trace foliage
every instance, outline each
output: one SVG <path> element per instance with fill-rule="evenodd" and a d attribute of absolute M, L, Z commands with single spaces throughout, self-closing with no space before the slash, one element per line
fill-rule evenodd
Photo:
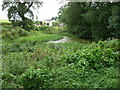
<path fill-rule="evenodd" d="M 111 33 L 115 38 L 119 38 L 120 40 L 120 25 L 119 27 L 120 21 L 120 14 L 119 10 L 120 8 L 119 4 L 115 4 L 112 8 L 112 14 L 110 18 L 109 16 L 109 24 L 111 24 L 107 27 L 109 28 L 113 31 Z"/>
<path fill-rule="evenodd" d="M 90 25 L 86 20 L 85 21 L 82 15 L 87 11 L 85 7 L 83 7 L 87 4 L 83 2 L 84 3 L 81 3 L 77 2 L 79 3 L 73 2 L 75 3 L 69 3 L 63 7 L 61 7 L 60 12 L 60 16 L 59 17 L 61 22 L 65 23 L 67 25 L 68 29 L 69 32 L 75 34 L 80 37 L 85 38 L 92 38 L 91 34 L 91 30 Z"/>
<path fill-rule="evenodd" d="M 28 31 L 35 29 L 34 28 L 33 21 L 30 19 L 26 19 L 22 21 L 17 20 L 19 21 L 17 21 L 11 20 L 13 28 L 14 27 L 16 27 L 17 26 L 22 28 Z"/>
<path fill-rule="evenodd" d="M 50 74 L 48 70 L 37 69 L 31 68 L 29 69 L 25 72 L 25 73 L 20 76 L 22 86 L 25 88 L 29 88 L 33 89 L 38 88 L 44 88 L 48 87 L 48 83 L 50 78 L 50 75 L 48 74 Z"/>
<path fill-rule="evenodd" d="M 37 31 L 38 32 L 33 33 L 35 34 L 32 33 L 33 35 L 26 37 L 21 37 L 18 39 L 14 40 L 14 42 L 19 42 L 24 43 L 28 42 L 28 44 L 31 43 L 32 44 L 33 42 L 33 46 L 35 42 L 38 43 L 40 43 L 52 40 L 57 40 L 61 38 L 62 38 L 62 36 L 54 34 L 53 35 L 49 34 L 45 34 Z"/>
<path fill-rule="evenodd" d="M 52 17 L 51 20 L 55 20 L 55 21 L 59 18 L 56 16 L 54 17 Z"/>
<path fill-rule="evenodd" d="M 31 9 L 32 6 L 35 10 L 35 8 L 39 8 L 41 5 L 43 3 L 38 1 L 40 0 L 37 1 L 39 2 L 31 2 L 33 1 L 31 0 L 28 2 L 23 1 L 15 2 L 17 1 L 9 2 L 4 2 L 3 0 L 2 10 L 3 10 L 7 9 L 8 13 L 8 17 L 11 22 L 12 20 L 12 23 L 15 27 L 16 25 L 19 26 L 19 25 L 23 27 L 22 28 L 26 29 L 24 30 L 29 30 L 33 28 L 32 25 L 33 27 L 32 23 L 33 24 L 32 20 L 30 20 L 34 18 L 33 11 Z M 27 14 L 27 18 L 26 16 Z"/>
<path fill-rule="evenodd" d="M 15 85 L 14 81 L 16 77 L 15 75 L 14 77 L 14 75 L 10 73 L 4 72 L 5 73 L 1 73 L 2 81 L 1 79 L 2 87 L 3 88 L 15 88 L 16 87 L 16 83 Z"/>
<path fill-rule="evenodd" d="M 17 37 L 12 40 L 11 40 L 7 38 L 2 39 L 2 81 L 2 88 L 33 88 L 31 89 L 42 88 L 119 88 L 119 84 L 118 80 L 120 76 L 118 71 L 119 71 L 120 62 L 119 64 L 120 53 L 120 40 L 118 39 L 109 39 L 105 41 L 99 41 L 98 43 L 92 42 L 94 43 L 80 43 L 76 42 L 64 43 L 45 43 L 45 41 L 56 40 L 61 38 L 63 37 L 57 34 L 47 34 L 42 31 L 46 31 L 48 30 L 30 31 L 28 36 L 23 35 L 24 30 L 20 28 L 14 28 L 8 25 L 4 25 L 6 26 L 3 26 L 3 30 L 2 34 L 9 32 L 11 36 L 18 35 Z M 58 29 L 57 31 L 61 31 L 59 27 L 55 27 L 55 30 Z"/>
<path fill-rule="evenodd" d="M 48 31 L 53 29 L 55 28 L 48 26 L 44 25 L 42 26 L 36 27 L 35 30 L 40 31 L 38 30 Z"/>
<path fill-rule="evenodd" d="M 41 21 L 36 21 L 35 24 L 39 25 L 43 25 L 43 22 Z"/>
<path fill-rule="evenodd" d="M 106 88 L 110 89 L 115 88 L 120 88 L 118 79 L 120 78 L 119 72 L 120 60 L 119 62 L 120 56 L 120 39 L 111 39 L 112 37 L 119 38 L 119 5 L 118 3 L 86 3 L 76 2 L 72 3 L 70 2 L 60 10 L 61 15 L 59 16 L 60 20 L 66 24 L 63 28 L 59 27 L 55 27 L 45 26 L 35 27 L 36 29 L 29 32 L 23 29 L 21 20 L 15 25 L 20 24 L 22 27 L 16 27 L 14 28 L 10 25 L 4 24 L 2 31 L 2 74 L 1 72 L 2 80 L 2 88 L 28 88 L 35 89 L 40 88 L 38 89 L 45 88 Z M 70 33 L 76 34 L 78 37 L 87 38 L 93 38 L 99 42 L 85 43 L 72 42 L 68 43 L 46 43 L 46 41 L 55 40 L 62 38 L 61 34 L 62 35 L 66 35 L 67 30 Z M 23 3 L 30 4 L 26 2 L 16 2 L 20 4 L 18 7 L 22 5 L 24 8 L 19 8 L 21 13 L 26 14 L 26 7 Z M 32 24 L 31 20 L 27 18 L 28 19 L 23 19 L 24 23 L 29 23 L 29 25 L 24 27 L 24 28 L 28 29 L 32 28 Z M 18 9 L 13 7 L 9 9 L 9 12 L 14 13 L 14 9 Z M 10 4 L 9 2 L 6 2 L 4 7 Z"/>
<path fill-rule="evenodd" d="M 86 88 L 84 87 L 91 88 L 117 88 L 119 87 L 118 82 L 119 72 L 118 74 L 119 64 L 119 60 L 120 56 L 119 51 L 120 50 L 119 46 L 120 41 L 116 39 L 113 40 L 101 41 L 97 43 L 84 44 L 80 43 L 67 43 L 53 44 L 41 43 L 43 44 L 36 43 L 33 47 L 33 43 L 27 42 L 22 43 L 16 42 L 18 43 L 14 42 L 14 44 L 10 47 L 9 43 L 7 46 L 13 51 L 9 51 L 6 47 L 3 47 L 3 86 L 10 86 L 17 87 L 17 86 L 25 88 Z M 5 48 L 8 50 L 4 51 L 4 49 Z M 12 81 L 13 85 L 11 85 L 10 81 L 11 83 Z M 39 36 L 38 32 L 37 33 Z"/>
<path fill-rule="evenodd" d="M 97 41 L 101 40 L 105 40 L 109 38 L 118 38 L 118 40 L 120 35 L 119 18 L 120 14 L 119 13 L 120 4 L 115 2 L 111 3 L 99 2 L 98 4 L 97 2 L 95 3 L 89 2 L 91 3 L 81 2 L 69 2 L 69 3 L 65 5 L 60 8 L 59 15 L 60 21 L 67 25 L 68 29 L 69 32 L 75 34 L 80 37 L 85 38 L 92 38 L 96 40 Z"/>
<path fill-rule="evenodd" d="M 10 27 L 8 31 L 7 27 L 3 27 L 2 30 L 2 38 L 5 39 L 13 39 L 24 36 L 29 36 L 29 35 L 28 31 L 27 31 L 23 29 L 18 27 L 14 28 L 12 28 Z M 10 28 L 11 28 L 11 29 L 10 30 Z"/>
<path fill-rule="evenodd" d="M 48 34 L 59 34 L 65 31 L 65 29 L 61 27 L 55 26 L 56 27 L 51 26 L 47 26 L 45 25 L 43 26 L 35 27 L 36 32 L 37 31 L 41 31 Z"/>
<path fill-rule="evenodd" d="M 104 46 L 103 46 L 104 44 L 102 44 L 99 42 L 97 47 L 91 49 L 87 48 L 89 49 L 85 49 L 80 51 L 74 52 L 76 53 L 69 54 L 66 56 L 62 58 L 66 60 L 66 63 L 72 64 L 70 63 L 78 64 L 76 65 L 80 67 L 78 68 L 83 68 L 83 70 L 89 70 L 91 69 L 96 71 L 107 68 L 111 67 L 115 67 L 118 66 L 118 59 L 119 61 L 118 55 L 119 53 L 118 52 L 114 52 L 112 49 L 108 48 L 104 48 Z M 114 63 L 115 61 L 116 63 L 116 64 Z"/>
<path fill-rule="evenodd" d="M 56 21 L 54 22 L 52 22 L 52 26 L 59 26 L 60 23 Z"/>
<path fill-rule="evenodd" d="M 35 27 L 35 31 L 39 31 L 47 34 L 64 34 L 65 32 L 68 33 L 66 27 L 64 26 L 65 27 L 53 26 L 41 25 L 43 26 L 37 26 Z"/>
<path fill-rule="evenodd" d="M 7 25 L 11 25 L 11 23 L 6 22 L 2 22 L 1 26 L 2 25 L 4 26 Z"/>

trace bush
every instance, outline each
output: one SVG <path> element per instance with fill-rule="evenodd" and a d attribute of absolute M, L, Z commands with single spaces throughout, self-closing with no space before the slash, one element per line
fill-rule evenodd
<path fill-rule="evenodd" d="M 118 39 L 114 39 L 112 40 L 108 40 L 103 43 L 104 44 L 106 48 L 110 48 L 115 51 L 120 51 L 120 40 Z"/>
<path fill-rule="evenodd" d="M 34 28 L 34 24 L 32 20 L 27 18 L 22 21 L 21 21 L 17 20 L 19 21 L 11 20 L 13 26 L 16 27 L 17 26 L 18 28 L 18 26 L 28 31 L 35 29 Z"/>
<path fill-rule="evenodd" d="M 15 77 L 13 74 L 4 72 L 4 73 L 1 74 L 3 80 L 8 81 L 10 81 L 14 79 Z"/>
<path fill-rule="evenodd" d="M 33 89 L 38 88 L 45 88 L 49 87 L 48 83 L 50 82 L 48 81 L 50 78 L 50 72 L 49 71 L 44 69 L 45 70 L 41 69 L 37 69 L 31 68 L 29 69 L 23 74 L 19 77 L 19 81 L 21 85 L 25 88 L 29 88 Z"/>
<path fill-rule="evenodd" d="M 51 26 L 47 26 L 43 25 L 45 26 L 36 27 L 35 31 L 36 30 L 39 31 L 37 30 L 48 31 L 53 30 L 55 29 Z"/>
<path fill-rule="evenodd" d="M 64 56 L 61 58 L 66 60 L 66 63 L 70 64 L 73 63 L 78 65 L 76 66 L 78 66 L 87 70 L 92 69 L 97 71 L 103 69 L 113 67 L 117 67 L 118 65 L 119 56 L 118 58 L 119 54 L 119 53 L 114 51 L 110 48 L 106 47 L 108 48 L 105 47 L 105 42 L 100 41 L 100 43 L 99 41 L 96 47 L 93 43 L 94 48 L 92 48 L 90 47 L 85 49 L 85 48 L 80 51 L 79 50 L 74 53 L 70 54 L 72 53 L 65 55 L 67 56 Z M 116 43 L 115 41 L 114 45 Z"/>
<path fill-rule="evenodd" d="M 25 56 L 27 56 L 23 54 L 25 53 L 16 53 L 18 54 L 14 53 L 10 53 L 9 55 L 3 55 L 5 56 L 1 59 L 3 59 L 3 63 L 2 68 L 3 66 L 3 71 L 9 72 L 10 73 L 14 75 L 19 75 L 25 72 L 28 67 L 29 69 L 29 66 L 30 62 L 28 65 L 28 63 Z"/>
<path fill-rule="evenodd" d="M 2 37 L 3 39 L 10 38 L 8 39 L 13 39 L 24 36 L 29 36 L 29 35 L 28 31 L 25 30 L 19 27 L 17 27 L 15 28 L 10 29 L 4 28 L 3 27 Z"/>
<path fill-rule="evenodd" d="M 48 30 L 49 28 L 49 26 L 39 26 L 41 27 L 36 27 L 35 31 L 36 30 Z"/>
<path fill-rule="evenodd" d="M 51 23 L 53 24 L 51 25 L 55 26 L 59 26 L 60 24 L 60 23 L 56 21 Z"/>
<path fill-rule="evenodd" d="M 119 72 L 118 72 L 120 64 L 119 61 L 120 56 L 119 47 L 118 47 L 120 44 L 119 40 L 115 39 L 114 40 L 100 41 L 97 43 L 91 43 L 87 44 L 83 43 L 66 43 L 52 44 L 48 43 L 40 44 L 34 44 L 38 41 L 33 41 L 36 39 L 30 39 L 30 42 L 26 42 L 22 43 L 17 42 L 13 44 L 3 45 L 3 49 L 5 49 L 3 53 L 3 72 L 8 72 L 3 74 L 3 87 L 9 87 L 13 86 L 14 87 L 19 84 L 22 88 L 52 88 L 118 88 L 119 86 L 118 84 Z M 14 78 L 15 75 L 15 80 Z"/>

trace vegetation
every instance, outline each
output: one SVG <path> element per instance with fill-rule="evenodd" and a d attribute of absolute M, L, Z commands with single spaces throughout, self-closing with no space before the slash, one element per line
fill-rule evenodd
<path fill-rule="evenodd" d="M 24 29 L 20 26 L 15 27 L 12 23 L 5 23 L 7 22 L 2 23 L 2 32 L 0 36 L 2 36 L 2 72 L 1 74 L 2 78 L 1 83 L 2 81 L 2 88 L 26 88 L 30 89 L 53 88 L 89 88 L 87 89 L 97 88 L 120 89 L 119 83 L 120 73 L 119 75 L 120 58 L 120 54 L 119 23 L 119 14 L 118 10 L 120 5 L 117 3 L 79 3 L 75 3 L 69 3 L 60 10 L 61 14 L 59 18 L 65 24 L 64 27 L 59 27 L 58 23 L 60 23 L 59 21 L 53 26 L 42 25 L 42 22 L 34 22 L 37 24 L 42 26 L 35 26 L 33 23 L 34 28 L 28 31 Z M 56 40 L 63 38 L 63 36 L 77 37 L 88 38 L 93 38 L 98 42 L 88 42 L 90 43 L 72 41 L 68 43 L 47 43 L 47 41 Z M 18 1 L 18 7 L 20 4 L 24 6 L 26 2 L 20 3 Z M 53 17 L 53 20 L 57 20 L 58 18 Z M 22 22 L 27 23 L 24 18 Z M 7 3 L 3 5 L 11 4 Z M 12 9 L 12 13 L 16 13 L 13 11 Z M 26 3 L 29 4 L 31 3 Z"/>
<path fill-rule="evenodd" d="M 120 29 L 119 24 L 120 26 L 120 21 L 119 16 L 120 18 L 120 12 L 118 11 L 120 8 L 120 3 L 112 2 L 114 3 L 107 3 L 99 2 L 91 3 L 93 2 L 88 3 L 84 2 L 70 2 L 64 6 L 61 7 L 59 14 L 60 21 L 64 22 L 64 24 L 66 24 L 69 32 L 77 35 L 82 38 L 92 38 L 96 40 L 97 41 L 102 40 L 106 40 L 108 38 L 119 38 L 120 40 Z"/>
<path fill-rule="evenodd" d="M 0 23 L 10 23 L 10 21 L 8 20 L 0 20 Z"/>
<path fill-rule="evenodd" d="M 99 43 L 76 43 L 78 42 L 72 43 L 60 43 L 56 44 L 48 43 L 43 43 L 43 42 L 51 40 L 56 40 L 62 38 L 62 36 L 55 34 L 47 34 L 43 33 L 43 30 L 35 31 L 28 32 L 20 28 L 18 28 L 14 31 L 15 28 L 6 26 L 3 29 L 5 28 L 4 32 L 2 32 L 3 36 L 6 32 L 9 32 L 12 37 L 15 31 L 17 33 L 19 34 L 15 34 L 17 38 L 10 39 L 7 36 L 3 38 L 3 46 L 2 51 L 3 55 L 2 57 L 3 61 L 2 69 L 3 67 L 2 76 L 2 87 L 5 88 L 58 88 L 119 88 L 119 84 L 118 81 L 119 75 L 118 71 L 120 63 L 119 64 L 120 52 L 120 41 L 116 39 L 112 40 L 102 41 L 97 42 Z M 28 33 L 27 37 L 26 35 L 21 35 L 21 33 L 19 33 L 21 30 L 26 32 Z"/>
<path fill-rule="evenodd" d="M 31 7 L 35 8 L 39 8 L 41 5 L 43 3 L 38 1 L 40 0 L 35 1 L 37 2 L 32 2 L 32 0 L 29 0 L 29 2 L 19 0 L 19 2 L 17 2 L 14 0 L 11 2 L 4 2 L 4 0 L 3 1 L 2 10 L 3 10 L 7 9 L 8 13 L 8 17 L 10 21 L 12 21 L 13 26 L 20 26 L 26 30 L 28 30 L 33 29 L 34 25 L 33 27 L 33 22 L 34 21 L 30 20 L 34 18 L 33 10 L 32 12 Z M 27 13 L 27 17 L 25 16 Z"/>
<path fill-rule="evenodd" d="M 2 30 L 2 38 L 5 39 L 9 39 L 7 38 L 12 39 L 13 39 L 24 36 L 28 36 L 29 34 L 29 32 L 24 30 L 25 29 L 23 29 L 19 27 L 11 28 L 13 27 L 7 26 L 5 27 L 3 27 Z M 8 29 L 9 27 L 9 31 Z"/>

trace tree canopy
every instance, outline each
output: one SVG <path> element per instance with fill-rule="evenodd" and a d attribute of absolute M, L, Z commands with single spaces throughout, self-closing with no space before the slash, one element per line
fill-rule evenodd
<path fill-rule="evenodd" d="M 68 29 L 69 32 L 78 35 L 79 37 L 86 38 L 92 38 L 96 40 L 96 41 L 100 40 L 104 40 L 108 38 L 120 38 L 120 11 L 119 13 L 120 7 L 120 3 L 118 3 L 112 2 L 114 3 L 107 2 L 109 3 L 101 2 L 93 2 L 95 3 L 89 2 L 69 2 L 69 3 L 65 5 L 60 8 L 59 15 L 60 21 L 67 25 Z"/>
<path fill-rule="evenodd" d="M 33 0 L 29 0 L 27 3 L 26 0 L 18 0 L 16 3 L 16 0 L 12 0 L 12 3 L 11 1 L 9 2 L 4 2 L 4 0 L 3 1 L 2 10 L 3 10 L 7 9 L 8 13 L 8 17 L 11 22 L 12 20 L 13 25 L 18 26 L 19 25 L 25 29 L 27 30 L 32 29 L 33 25 L 32 20 L 34 19 L 34 15 L 32 9 L 35 9 L 33 10 L 38 9 L 39 9 L 39 8 L 42 4 L 43 3 L 38 0 L 35 1 L 37 2 L 33 2 Z"/>

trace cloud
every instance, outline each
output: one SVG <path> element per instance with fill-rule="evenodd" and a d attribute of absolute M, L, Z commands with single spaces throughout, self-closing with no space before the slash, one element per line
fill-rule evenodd
<path fill-rule="evenodd" d="M 38 16 L 39 20 L 49 19 L 53 17 L 58 15 L 58 13 L 60 6 L 59 1 L 55 0 L 46 0 L 42 1 L 44 2 L 42 7 L 39 9 L 39 13 Z"/>

